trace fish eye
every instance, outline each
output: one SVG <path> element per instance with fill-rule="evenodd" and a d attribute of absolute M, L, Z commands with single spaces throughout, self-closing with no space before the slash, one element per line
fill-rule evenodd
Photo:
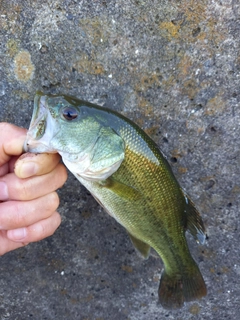
<path fill-rule="evenodd" d="M 78 113 L 76 109 L 74 107 L 66 106 L 68 107 L 64 107 L 61 112 L 62 112 L 62 116 L 67 120 L 70 121 L 76 119 L 78 117 Z"/>

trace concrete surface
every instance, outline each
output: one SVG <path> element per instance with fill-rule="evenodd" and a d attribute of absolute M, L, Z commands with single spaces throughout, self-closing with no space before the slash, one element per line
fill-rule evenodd
<path fill-rule="evenodd" d="M 188 234 L 191 251 L 199 265 L 207 284 L 208 294 L 206 298 L 187 304 L 179 311 L 164 310 L 157 302 L 157 291 L 162 264 L 153 251 L 150 258 L 144 261 L 136 254 L 123 228 L 102 210 L 86 190 L 71 176 L 66 184 L 59 192 L 61 199 L 60 211 L 63 218 L 62 224 L 53 237 L 0 257 L 0 319 L 80 320 L 207 319 L 239 319 L 240 305 L 239 216 L 240 183 L 239 140 L 240 113 L 239 109 L 240 61 L 239 49 L 240 27 L 240 5 L 238 0 L 178 0 L 128 0 L 60 1 L 0 0 L 0 121 L 6 121 L 28 128 L 31 117 L 35 90 L 41 90 L 47 93 L 65 93 L 118 110 L 135 121 L 147 131 L 166 154 L 181 185 L 191 196 L 202 213 L 209 237 L 205 246 L 198 246 Z"/>

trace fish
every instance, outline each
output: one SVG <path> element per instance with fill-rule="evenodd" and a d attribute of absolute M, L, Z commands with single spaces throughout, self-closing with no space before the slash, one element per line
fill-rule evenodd
<path fill-rule="evenodd" d="M 68 95 L 48 95 L 37 91 L 34 101 L 34 107 L 32 117 L 24 146 L 25 152 L 42 153 L 59 153 L 65 165 L 106 211 L 111 216 L 125 228 L 135 248 L 144 258 L 148 258 L 151 247 L 155 250 L 162 259 L 164 266 L 160 279 L 158 293 L 160 305 L 167 309 L 174 309 L 182 307 L 184 303 L 204 297 L 207 293 L 206 285 L 199 269 L 189 250 L 185 235 L 188 229 L 198 243 L 204 244 L 206 237 L 206 233 L 203 221 L 198 211 L 190 198 L 179 185 L 167 160 L 156 143 L 136 124 L 121 114 L 114 111 Z"/>

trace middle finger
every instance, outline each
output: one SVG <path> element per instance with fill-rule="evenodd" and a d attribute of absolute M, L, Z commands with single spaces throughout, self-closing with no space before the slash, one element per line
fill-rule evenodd
<path fill-rule="evenodd" d="M 2 190 L 6 190 L 4 194 L 2 194 L 0 189 L 0 200 L 31 200 L 45 195 L 57 189 L 63 185 L 66 179 L 66 169 L 62 164 L 58 164 L 56 168 L 52 171 L 47 174 L 39 176 L 34 176 L 30 178 L 22 179 L 19 178 L 13 173 L 8 174 L 0 178 L 0 183 L 2 182 L 6 184 L 4 189 L 2 186 Z"/>

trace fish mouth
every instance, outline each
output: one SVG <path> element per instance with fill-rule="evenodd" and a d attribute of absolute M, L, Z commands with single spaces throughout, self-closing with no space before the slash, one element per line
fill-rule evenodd
<path fill-rule="evenodd" d="M 50 140 L 52 137 L 52 130 L 50 130 L 51 116 L 48 107 L 48 96 L 47 96 L 40 92 L 37 92 L 34 99 L 34 105 L 33 112 L 30 124 L 29 130 L 28 130 L 26 139 L 24 143 L 24 152 L 34 152 L 38 153 L 45 152 L 57 152 L 51 149 L 49 145 Z"/>
<path fill-rule="evenodd" d="M 30 131 L 31 129 L 46 112 L 46 100 L 47 96 L 44 96 L 41 92 L 37 92 L 34 98 L 34 105 L 32 117 L 30 124 Z"/>

